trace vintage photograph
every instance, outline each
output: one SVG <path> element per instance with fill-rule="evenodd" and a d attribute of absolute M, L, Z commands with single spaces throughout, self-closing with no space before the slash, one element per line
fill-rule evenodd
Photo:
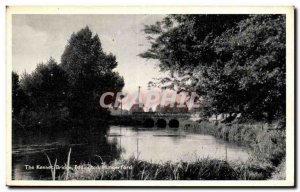
<path fill-rule="evenodd" d="M 9 94 L 8 117 L 8 185 L 68 185 L 153 186 L 168 185 L 165 180 L 179 180 L 183 186 L 202 186 L 235 185 L 236 180 L 242 180 L 241 186 L 256 186 L 267 185 L 294 186 L 294 68 L 293 41 L 294 11 L 292 7 L 264 8 L 261 14 L 253 8 L 238 14 L 238 9 L 214 9 L 206 12 L 199 8 L 192 11 L 158 11 L 151 12 L 128 8 L 127 13 L 121 13 L 116 10 L 91 12 L 77 13 L 70 8 L 65 11 L 52 8 L 53 13 L 37 9 L 8 7 L 8 40 L 7 49 L 8 53 L 7 74 Z M 214 185 L 205 181 L 223 181 Z M 128 184 L 129 180 L 138 182 Z"/>

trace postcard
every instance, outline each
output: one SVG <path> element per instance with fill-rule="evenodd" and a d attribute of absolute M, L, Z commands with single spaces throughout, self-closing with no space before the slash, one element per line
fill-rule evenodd
<path fill-rule="evenodd" d="M 7 11 L 7 107 L 6 127 L 7 141 L 7 186 L 72 186 L 191 187 L 262 187 L 293 187 L 295 183 L 295 139 L 294 40 L 294 7 L 44 7 L 8 6 Z"/>

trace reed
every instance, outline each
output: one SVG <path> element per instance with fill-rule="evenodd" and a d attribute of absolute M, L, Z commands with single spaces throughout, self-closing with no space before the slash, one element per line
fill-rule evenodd
<path fill-rule="evenodd" d="M 223 140 L 239 144 L 245 146 L 249 147 L 252 151 L 252 155 L 264 161 L 270 162 L 275 166 L 279 165 L 285 156 L 285 151 L 286 147 L 285 142 L 285 130 L 272 130 L 268 129 L 268 125 L 265 125 L 261 123 L 249 124 L 233 124 L 229 126 L 224 124 L 215 125 L 215 124 L 208 122 L 203 122 L 199 124 L 195 123 L 186 130 L 189 131 L 197 132 L 199 133 L 212 135 Z"/>
<path fill-rule="evenodd" d="M 68 154 L 67 162 L 66 167 L 66 173 L 65 180 L 68 180 L 69 176 L 70 164 L 70 160 L 72 148 L 70 148 Z"/>
<path fill-rule="evenodd" d="M 96 167 L 89 164 L 81 164 L 82 169 L 73 170 L 70 173 L 69 178 L 73 180 L 253 180 L 266 179 L 270 177 L 273 170 L 271 165 L 263 164 L 259 166 L 250 162 L 244 163 L 231 163 L 223 160 L 211 159 L 200 159 L 193 162 L 170 162 L 152 163 L 145 161 L 138 160 L 135 158 L 131 158 L 127 160 L 121 159 L 122 160 L 117 160 L 108 165 L 103 166 L 101 165 Z M 130 167 L 130 169 L 123 169 L 120 167 Z"/>
<path fill-rule="evenodd" d="M 283 178 L 281 171 L 284 170 L 283 159 L 285 155 L 285 131 L 281 130 L 275 130 L 269 131 L 261 127 L 261 125 L 246 125 L 238 124 L 227 126 L 222 124 L 216 125 L 206 122 L 200 124 L 195 123 L 188 127 L 188 129 L 194 129 L 191 131 L 212 135 L 218 138 L 248 146 L 252 149 L 253 153 L 249 160 L 245 162 L 230 162 L 222 160 L 212 159 L 199 159 L 193 162 L 166 162 L 154 163 L 140 160 L 134 157 L 127 159 L 116 160 L 107 164 L 103 162 L 99 165 L 95 166 L 90 164 L 82 164 L 80 169 L 66 170 L 66 179 L 77 180 L 262 180 L 278 178 Z M 71 148 L 68 157 L 68 163 L 70 158 Z M 124 169 L 121 167 L 130 167 L 130 169 Z M 110 168 L 112 167 L 120 167 L 118 168 Z M 278 167 L 278 164 L 283 165 Z"/>
<path fill-rule="evenodd" d="M 53 167 L 52 165 L 50 157 L 48 156 L 46 152 L 44 152 L 45 155 L 51 168 L 50 170 L 51 172 L 52 180 L 56 180 L 56 171 L 57 163 L 57 159 L 56 157 Z M 68 180 L 69 176 L 70 165 L 71 151 L 72 149 L 70 148 L 68 153 L 67 162 L 65 164 L 66 170 L 64 174 L 65 176 L 65 180 Z M 62 180 L 60 179 L 63 178 L 60 174 L 58 177 L 58 180 Z"/>
<path fill-rule="evenodd" d="M 44 153 L 47 158 L 49 164 L 51 168 L 50 170 L 51 172 L 52 180 L 55 180 L 56 176 L 56 171 L 57 159 L 55 159 L 54 165 L 53 167 L 50 159 L 48 155 L 44 152 Z"/>

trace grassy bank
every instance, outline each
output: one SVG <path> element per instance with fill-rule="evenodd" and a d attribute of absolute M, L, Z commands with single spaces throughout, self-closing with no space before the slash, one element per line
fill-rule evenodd
<path fill-rule="evenodd" d="M 285 179 L 285 130 L 269 130 L 258 124 L 239 124 L 228 126 L 224 124 L 215 125 L 208 122 L 201 123 L 195 123 L 185 129 L 204 134 L 209 134 L 221 139 L 231 142 L 241 144 L 250 148 L 252 152 L 250 159 L 246 162 L 228 162 L 223 160 L 209 159 L 199 159 L 191 163 L 185 162 L 167 162 L 155 163 L 138 160 L 134 158 L 127 160 L 117 160 L 107 165 L 100 165 L 96 168 L 90 164 L 82 164 L 79 169 L 72 169 L 69 174 L 68 178 L 72 180 L 254 180 L 277 179 Z M 124 169 L 119 167 L 130 167 L 130 169 Z M 114 166 L 116 169 L 109 168 Z M 63 176 L 59 178 L 65 178 Z"/>
<path fill-rule="evenodd" d="M 240 144 L 250 148 L 252 152 L 251 158 L 264 163 L 272 165 L 273 174 L 272 179 L 281 179 L 285 178 L 285 172 L 286 140 L 285 127 L 280 127 L 280 124 L 274 125 L 269 125 L 260 123 L 246 124 L 237 124 L 227 125 L 223 124 L 215 125 L 214 123 L 206 122 L 202 122 L 200 123 L 195 123 L 188 127 L 187 130 L 204 134 L 209 134 L 221 139 L 231 142 Z M 279 129 L 274 129 L 274 127 L 279 127 Z"/>
<path fill-rule="evenodd" d="M 276 169 L 273 173 L 272 175 L 272 179 L 277 180 L 285 180 L 286 176 L 286 161 L 284 158 L 283 160 Z"/>
<path fill-rule="evenodd" d="M 128 160 L 118 160 L 109 165 L 100 166 L 96 167 L 89 164 L 84 164 L 80 166 L 80 169 L 73 169 L 69 174 L 69 179 L 74 180 L 260 180 L 269 178 L 273 170 L 272 166 L 264 163 L 258 165 L 253 163 L 230 163 L 223 160 L 209 159 L 200 159 L 192 163 L 182 162 L 173 163 L 169 162 L 161 163 L 152 163 L 132 158 Z"/>
<path fill-rule="evenodd" d="M 186 129 L 192 129 L 193 132 L 198 132 L 204 134 L 209 134 L 221 139 L 231 142 L 240 144 L 249 147 L 252 151 L 254 157 L 262 161 L 270 162 L 272 165 L 277 166 L 281 163 L 285 155 L 286 148 L 285 131 L 284 129 L 270 129 L 272 125 L 254 124 L 233 124 L 229 126 L 224 124 L 215 125 L 215 124 L 207 122 L 203 122 L 199 124 L 194 124 Z"/>

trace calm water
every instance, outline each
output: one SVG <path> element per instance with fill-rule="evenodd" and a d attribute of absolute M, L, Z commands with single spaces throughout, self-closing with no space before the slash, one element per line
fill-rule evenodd
<path fill-rule="evenodd" d="M 51 179 L 51 174 L 50 170 L 41 169 L 41 170 L 35 168 L 34 170 L 26 169 L 24 165 L 30 165 L 34 166 L 38 165 L 45 166 L 49 165 L 46 155 L 47 154 L 54 165 L 55 158 L 57 161 L 57 165 L 64 165 L 67 160 L 67 155 L 70 147 L 72 148 L 71 159 L 71 165 L 78 165 L 82 163 L 87 163 L 98 164 L 104 161 L 109 162 L 115 159 L 135 157 L 141 160 L 145 160 L 154 162 L 167 161 L 193 161 L 200 158 L 209 158 L 222 159 L 230 161 L 246 161 L 249 156 L 246 149 L 240 146 L 231 144 L 215 138 L 209 135 L 197 134 L 183 131 L 179 129 L 148 129 L 128 127 L 111 126 L 105 137 L 96 136 L 91 144 L 75 144 L 63 145 L 59 142 L 55 142 L 41 145 L 25 145 L 14 147 L 13 152 L 13 178 L 19 180 L 44 179 Z M 64 171 L 58 170 L 58 175 Z"/>
<path fill-rule="evenodd" d="M 240 146 L 227 143 L 212 136 L 200 134 L 191 133 L 174 129 L 163 129 L 159 130 L 139 129 L 137 130 L 130 127 L 120 129 L 120 127 L 112 126 L 108 134 L 108 141 L 117 145 L 117 147 L 121 149 L 121 157 L 126 159 L 133 156 L 139 159 L 155 162 L 164 161 L 193 161 L 200 158 L 206 158 L 227 159 L 229 161 L 246 161 L 249 156 L 246 149 Z"/>

